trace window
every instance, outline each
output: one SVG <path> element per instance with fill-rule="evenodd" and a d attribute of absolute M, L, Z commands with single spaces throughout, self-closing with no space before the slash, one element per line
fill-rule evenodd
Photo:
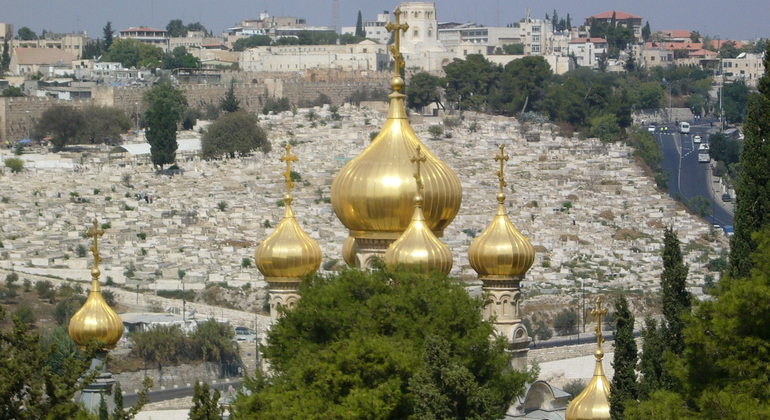
<path fill-rule="evenodd" d="M 533 54 L 535 52 L 540 52 L 540 45 L 533 45 L 531 46 Z"/>
<path fill-rule="evenodd" d="M 540 42 L 540 36 L 538 35 L 534 35 L 532 41 L 535 42 Z"/>
<path fill-rule="evenodd" d="M 428 30 L 428 37 L 432 37 L 432 30 Z"/>
<path fill-rule="evenodd" d="M 413 32 L 413 36 L 416 37 L 418 37 L 419 32 L 418 31 L 416 28 Z"/>
<path fill-rule="evenodd" d="M 541 27 L 539 26 L 533 26 L 532 28 L 532 32 L 535 33 L 540 33 L 541 29 Z"/>

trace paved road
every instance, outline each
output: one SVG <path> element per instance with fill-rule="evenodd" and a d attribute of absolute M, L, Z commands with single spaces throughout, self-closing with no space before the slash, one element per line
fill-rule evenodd
<path fill-rule="evenodd" d="M 194 387 L 187 387 L 171 388 L 163 390 L 150 391 L 148 395 L 150 402 L 157 402 L 191 396 L 193 395 Z M 234 379 L 234 380 L 218 382 L 217 384 L 208 383 L 210 387 L 222 391 L 226 391 L 231 387 L 237 390 L 241 384 L 241 379 Z M 128 394 L 124 396 L 124 407 L 130 407 L 136 404 L 138 398 L 136 394 Z"/>
<path fill-rule="evenodd" d="M 708 141 L 709 131 L 710 126 L 706 123 L 696 125 L 692 125 L 690 134 L 679 135 L 675 125 L 671 124 L 667 132 L 656 131 L 655 136 L 658 142 L 662 145 L 663 159 L 662 165 L 665 171 L 669 173 L 669 193 L 673 198 L 679 196 L 684 203 L 699 195 L 710 201 L 712 215 L 706 218 L 709 222 L 723 226 L 733 224 L 733 215 L 724 207 L 720 197 L 714 197 L 711 191 L 710 178 L 708 172 L 710 164 L 698 162 L 698 145 L 693 142 L 694 135 L 700 135 L 704 142 Z"/>

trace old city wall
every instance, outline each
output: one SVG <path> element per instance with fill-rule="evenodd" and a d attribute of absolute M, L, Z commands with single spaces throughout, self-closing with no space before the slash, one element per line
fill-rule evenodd
<path fill-rule="evenodd" d="M 315 100 L 322 94 L 328 96 L 335 105 L 343 104 L 355 91 L 379 92 L 383 96 L 388 90 L 389 74 L 381 72 L 368 75 L 353 74 L 342 72 L 321 72 L 302 75 L 251 73 L 227 73 L 224 78 L 225 83 L 213 85 L 209 84 L 180 85 L 186 96 L 189 105 L 204 110 L 207 103 L 217 104 L 230 85 L 229 80 L 235 80 L 234 88 L 236 95 L 240 100 L 242 108 L 255 113 L 260 112 L 266 97 L 276 98 L 287 97 L 292 104 L 300 104 Z M 0 140 L 3 144 L 7 140 L 13 142 L 28 137 L 36 121 L 47 108 L 58 104 L 82 107 L 89 105 L 112 106 L 122 109 L 133 121 L 138 118 L 144 110 L 143 96 L 149 87 L 124 87 L 100 86 L 92 89 L 92 98 L 87 100 L 67 101 L 50 98 L 27 97 L 23 98 L 0 98 Z"/>

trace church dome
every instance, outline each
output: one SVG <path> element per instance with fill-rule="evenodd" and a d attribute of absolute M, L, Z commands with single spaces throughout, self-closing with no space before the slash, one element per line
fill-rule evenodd
<path fill-rule="evenodd" d="M 481 235 L 474 239 L 469 248 L 468 255 L 470 264 L 480 277 L 492 279 L 497 278 L 504 279 L 524 276 L 534 262 L 535 251 L 528 238 L 519 232 L 510 220 L 505 209 L 503 196 L 498 204 L 497 213 L 494 218 Z"/>
<path fill-rule="evenodd" d="M 572 400 L 567 408 L 566 415 L 566 420 L 601 420 L 610 419 L 610 407 L 609 402 L 610 388 L 610 384 L 603 371 L 602 363 L 603 353 L 601 349 L 595 350 L 596 365 L 593 377 L 584 390 L 576 397 Z"/>
<path fill-rule="evenodd" d="M 123 332 L 123 323 L 121 317 L 108 305 L 103 296 L 98 281 L 99 272 L 98 268 L 94 268 L 91 273 L 94 278 L 91 290 L 85 303 L 71 318 L 69 324 L 69 334 L 73 340 L 80 346 L 85 346 L 90 340 L 97 340 L 103 343 L 109 348 L 113 347 L 117 343 L 121 337 Z"/>
<path fill-rule="evenodd" d="M 405 95 L 399 92 L 403 87 L 403 80 L 399 77 L 394 77 L 392 84 L 394 92 L 390 94 L 390 102 L 387 120 L 379 133 L 364 151 L 344 166 L 333 181 L 331 192 L 333 208 L 340 221 L 350 230 L 351 236 L 361 238 L 395 239 L 408 227 L 413 211 L 413 200 L 417 192 L 413 180 L 413 169 L 408 159 L 418 145 L 423 149 L 426 160 L 423 166 L 424 197 L 423 212 L 426 226 L 440 237 L 459 211 L 462 195 L 461 184 L 456 174 L 441 160 L 425 148 L 409 123 L 405 108 Z"/>
<path fill-rule="evenodd" d="M 284 198 L 285 210 L 283 218 L 273 233 L 258 245 L 255 255 L 256 266 L 265 277 L 267 282 L 295 282 L 305 276 L 314 272 L 319 268 L 321 261 L 321 250 L 316 241 L 303 231 L 294 216 L 293 210 L 291 206 L 292 198 L 288 195 Z"/>
<path fill-rule="evenodd" d="M 490 280 L 507 280 L 513 278 L 521 278 L 529 269 L 534 261 L 535 251 L 528 238 L 519 232 L 509 219 L 505 207 L 505 201 L 504 188 L 507 184 L 504 178 L 504 163 L 510 158 L 504 152 L 504 145 L 500 145 L 500 153 L 494 157 L 501 164 L 498 172 L 499 190 L 497 197 L 498 204 L 496 216 L 479 237 L 474 239 L 468 250 L 469 262 L 473 269 L 478 273 L 480 278 Z"/>
<path fill-rule="evenodd" d="M 342 253 L 343 259 L 349 266 L 355 267 L 356 265 L 357 245 L 354 237 L 348 236 L 343 243 Z"/>

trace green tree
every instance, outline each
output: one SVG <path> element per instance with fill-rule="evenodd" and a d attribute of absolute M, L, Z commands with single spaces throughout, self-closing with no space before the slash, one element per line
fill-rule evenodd
<path fill-rule="evenodd" d="M 740 50 L 736 46 L 734 42 L 730 41 L 723 43 L 719 49 L 719 58 L 736 58 L 740 54 Z"/>
<path fill-rule="evenodd" d="M 155 46 L 147 44 L 135 39 L 125 38 L 118 38 L 112 44 L 101 60 L 105 61 L 120 62 L 125 68 L 153 68 L 159 66 L 163 57 L 163 51 L 159 48 Z"/>
<path fill-rule="evenodd" d="M 201 385 L 197 380 L 194 387 L 194 392 L 192 400 L 193 405 L 190 410 L 188 419 L 193 420 L 218 420 L 223 418 L 224 409 L 219 406 L 220 392 L 216 389 L 210 390 L 209 386 L 206 382 Z"/>
<path fill-rule="evenodd" d="M 770 173 L 767 169 L 770 165 L 770 102 L 770 45 L 764 58 L 765 73 L 758 81 L 758 94 L 753 96 L 749 104 L 746 121 L 743 128 L 745 136 L 740 157 L 740 168 L 735 188 L 737 203 L 734 220 L 735 234 L 731 239 L 730 258 L 730 273 L 733 278 L 744 277 L 750 275 L 753 264 L 750 255 L 758 248 L 751 235 L 770 224 Z"/>
<path fill-rule="evenodd" d="M 225 95 L 221 98 L 220 103 L 220 109 L 225 112 L 237 112 L 240 108 L 240 101 L 235 94 L 234 87 L 234 82 L 231 81 L 229 89 L 226 91 Z"/>
<path fill-rule="evenodd" d="M 445 66 L 444 70 L 446 75 L 444 79 L 446 84 L 445 88 L 447 100 L 463 109 L 483 111 L 489 109 L 488 103 L 491 95 L 497 91 L 499 80 L 499 74 L 502 70 L 501 66 L 491 63 L 481 54 L 469 54 L 465 60 L 457 59 Z"/>
<path fill-rule="evenodd" d="M 645 326 L 642 331 L 642 338 L 643 344 L 639 364 L 640 379 L 639 390 L 639 396 L 642 398 L 650 398 L 653 392 L 662 388 L 664 341 L 663 343 L 662 334 L 655 319 L 649 317 L 645 319 Z"/>
<path fill-rule="evenodd" d="M 742 123 L 746 114 L 749 99 L 749 90 L 747 85 L 741 81 L 730 83 L 726 83 L 722 88 L 722 101 L 725 119 L 729 123 Z"/>
<path fill-rule="evenodd" d="M 111 47 L 113 43 L 114 39 L 114 31 L 109 20 L 103 28 L 103 50 L 108 51 Z"/>
<path fill-rule="evenodd" d="M 642 37 L 645 42 L 648 42 L 650 38 L 651 34 L 651 29 L 649 23 L 649 21 L 647 21 L 642 29 Z"/>
<path fill-rule="evenodd" d="M 146 136 L 151 148 L 151 159 L 153 164 L 161 169 L 165 165 L 175 163 L 177 144 L 176 137 L 177 125 L 182 119 L 187 106 L 187 101 L 182 91 L 177 89 L 168 82 L 163 82 L 145 93 L 145 100 L 147 104 L 144 118 L 147 123 Z"/>
<path fill-rule="evenodd" d="M 271 38 L 266 35 L 253 35 L 247 38 L 241 38 L 237 40 L 233 43 L 233 51 L 243 51 L 249 48 L 260 46 L 267 46 L 271 44 Z"/>
<path fill-rule="evenodd" d="M 23 40 L 34 40 L 38 38 L 36 33 L 29 28 L 29 27 L 24 26 L 20 28 L 17 30 L 18 39 Z"/>
<path fill-rule="evenodd" d="M 196 351 L 201 353 L 202 360 L 214 362 L 232 362 L 238 360 L 237 349 L 233 341 L 235 336 L 234 330 L 229 324 L 218 322 L 212 318 L 207 321 L 200 323 L 190 337 L 194 346 L 196 347 Z"/>
<path fill-rule="evenodd" d="M 614 420 L 624 419 L 623 414 L 627 400 L 636 400 L 638 396 L 638 386 L 636 374 L 638 359 L 637 348 L 634 335 L 634 317 L 628 307 L 628 303 L 624 295 L 619 295 L 615 302 L 615 313 L 614 356 L 612 364 L 614 373 L 611 385 L 610 401 L 611 415 Z"/>
<path fill-rule="evenodd" d="M 502 418 L 513 398 L 522 392 L 524 381 L 533 379 L 532 375 L 509 369 L 510 357 L 505 351 L 504 338 L 491 339 L 494 328 L 481 317 L 482 301 L 470 297 L 460 284 L 443 276 L 398 271 L 385 272 L 378 269 L 371 272 L 347 270 L 336 276 L 312 278 L 301 286 L 301 297 L 293 311 L 287 312 L 269 332 L 268 346 L 262 352 L 275 373 L 270 378 L 258 377 L 246 382 L 251 394 L 238 396 L 233 408 L 233 418 L 407 418 L 431 411 L 430 397 L 435 394 L 447 406 L 437 407 L 440 413 L 451 410 L 460 418 Z"/>
<path fill-rule="evenodd" d="M 169 22 L 166 26 L 167 36 L 172 37 L 185 37 L 187 34 L 187 29 L 183 23 L 182 19 L 174 19 L 169 21 Z"/>
<path fill-rule="evenodd" d="M 366 34 L 363 25 L 362 14 L 360 10 L 358 12 L 355 30 L 355 36 L 358 37 L 365 38 Z"/>
<path fill-rule="evenodd" d="M 56 152 L 61 151 L 66 145 L 75 142 L 79 132 L 84 122 L 84 117 L 81 111 L 73 107 L 66 105 L 54 105 L 45 110 L 36 124 L 35 132 L 37 137 L 40 138 L 50 135 L 53 147 Z"/>
<path fill-rule="evenodd" d="M 691 311 L 691 296 L 686 287 L 688 268 L 684 263 L 678 236 L 672 227 L 667 227 L 664 232 L 664 244 L 662 253 L 663 269 L 661 277 L 662 310 L 665 320 L 664 328 L 662 328 L 665 348 L 673 354 L 680 354 L 684 347 L 683 331 L 684 327 L 683 317 Z"/>
<path fill-rule="evenodd" d="M 4 165 L 13 173 L 19 173 L 23 172 L 24 168 L 24 161 L 19 158 L 6 158 L 4 161 Z"/>
<path fill-rule="evenodd" d="M 185 112 L 183 116 L 182 127 L 185 130 L 192 130 L 197 123 L 198 119 L 202 117 L 201 111 L 196 108 L 188 108 Z"/>
<path fill-rule="evenodd" d="M 518 44 L 507 44 L 503 45 L 502 49 L 505 54 L 512 55 L 523 55 L 524 53 L 524 44 L 520 44 L 516 43 Z"/>
<path fill-rule="evenodd" d="M 418 110 L 433 103 L 440 105 L 440 94 L 438 89 L 441 83 L 441 79 L 426 72 L 422 72 L 412 75 L 406 88 L 407 100 L 407 105 L 411 108 Z"/>
<path fill-rule="evenodd" d="M 202 140 L 202 156 L 206 159 L 216 158 L 224 155 L 234 157 L 236 153 L 245 154 L 259 149 L 266 153 L 271 150 L 271 145 L 265 133 L 258 125 L 257 117 L 242 110 L 225 114 L 209 127 Z"/>
<path fill-rule="evenodd" d="M 201 63 L 199 59 L 188 52 L 184 46 L 178 46 L 171 52 L 163 55 L 161 66 L 165 69 L 190 68 L 201 68 Z"/>
<path fill-rule="evenodd" d="M 187 24 L 186 29 L 187 32 L 203 32 L 210 35 L 209 32 L 202 23 L 198 22 L 195 22 Z"/>
<path fill-rule="evenodd" d="M 537 56 L 528 56 L 523 58 L 512 61 L 505 66 L 500 76 L 500 87 L 494 101 L 497 108 L 509 115 L 520 115 L 530 109 L 539 107 L 543 99 L 547 83 L 552 74 L 550 67 L 543 57 Z"/>
<path fill-rule="evenodd" d="M 4 72 L 9 70 L 10 59 L 10 55 L 9 40 L 6 38 L 4 41 L 3 46 L 2 57 L 0 60 L 0 73 Z"/>
<path fill-rule="evenodd" d="M 9 86 L 8 88 L 4 89 L 0 95 L 0 96 L 5 97 L 21 97 L 25 96 L 23 91 L 21 88 L 13 86 Z"/>
<path fill-rule="evenodd" d="M 741 151 L 742 143 L 736 140 L 731 139 L 722 133 L 716 133 L 710 135 L 708 139 L 709 145 L 709 154 L 712 159 L 724 162 L 727 165 L 733 164 L 739 162 Z"/>
<path fill-rule="evenodd" d="M 623 138 L 623 131 L 619 125 L 615 116 L 611 114 L 604 114 L 593 117 L 589 120 L 590 127 L 589 130 L 590 136 L 598 138 L 603 142 L 613 142 Z"/>
<path fill-rule="evenodd" d="M 75 141 L 86 144 L 116 144 L 121 142 L 120 135 L 126 132 L 131 126 L 131 122 L 128 117 L 121 109 L 112 107 L 92 105 L 83 109 L 82 113 L 83 117 L 83 124 L 78 131 Z"/>
<path fill-rule="evenodd" d="M 558 313 L 554 319 L 554 329 L 561 335 L 567 335 L 577 333 L 578 315 L 573 311 L 568 309 L 564 309 Z"/>
<path fill-rule="evenodd" d="M 103 45 L 101 40 L 97 39 L 97 40 L 87 42 L 83 47 L 83 52 L 82 50 L 81 58 L 86 59 L 95 59 L 103 54 Z"/>

